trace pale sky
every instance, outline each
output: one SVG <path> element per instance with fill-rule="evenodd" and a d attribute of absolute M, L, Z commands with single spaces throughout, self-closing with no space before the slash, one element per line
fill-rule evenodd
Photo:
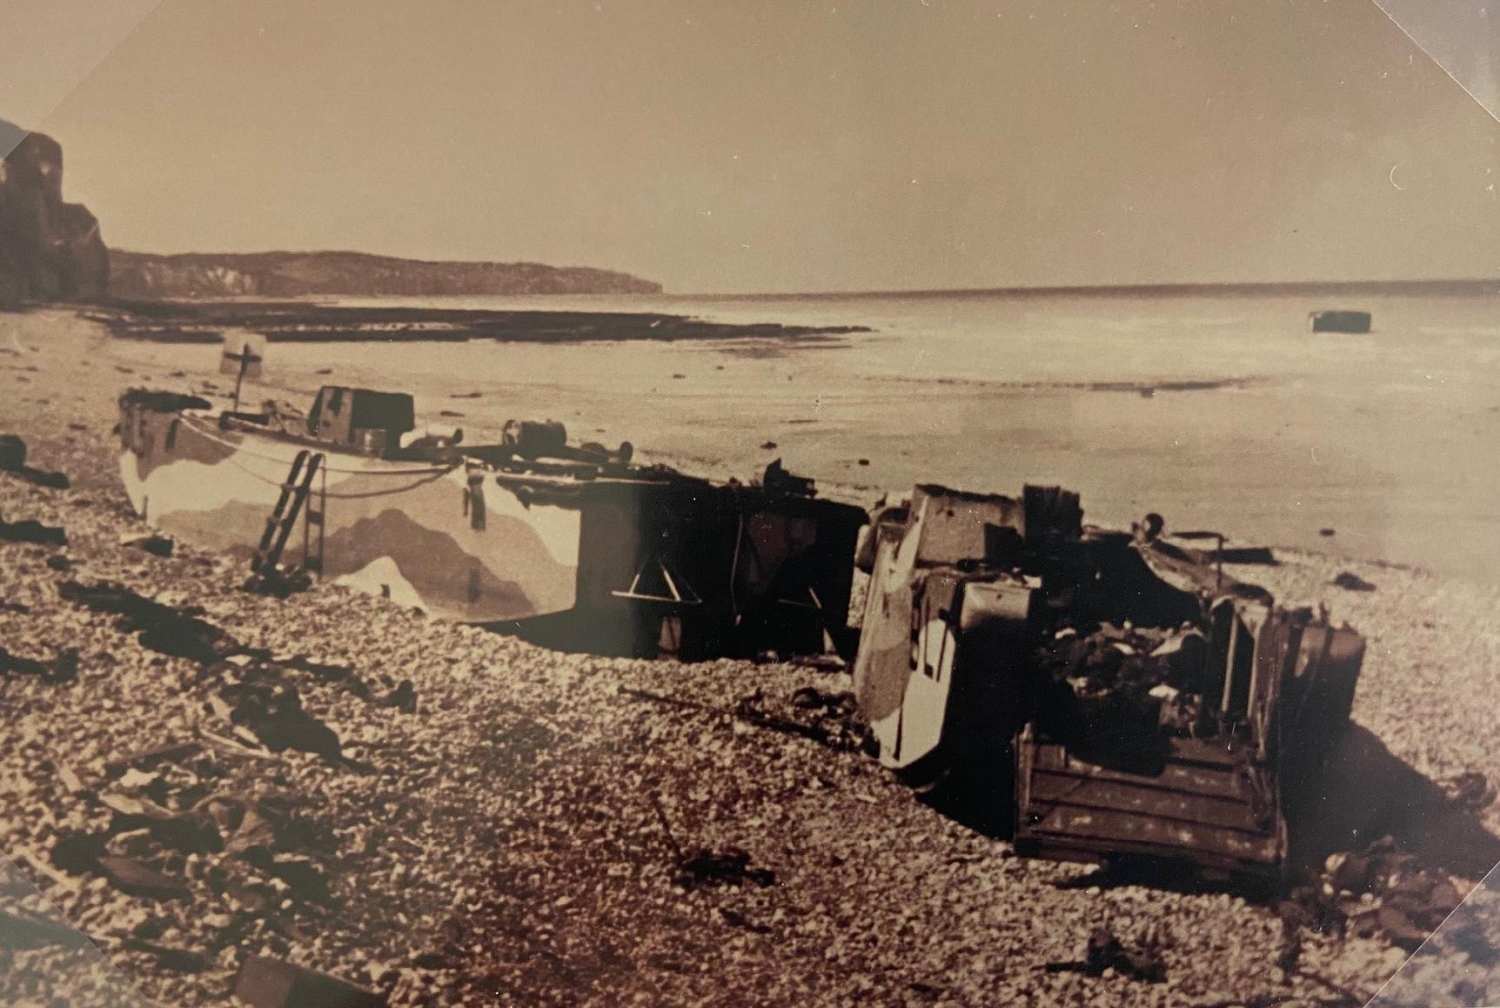
<path fill-rule="evenodd" d="M 317 0 L 6 0 L 0 116 L 54 135 L 66 149 L 66 195 L 91 206 L 111 246 L 162 252 L 342 248 L 424 258 L 521 260 L 622 269 L 686 292 L 971 288 L 1020 285 L 1500 276 L 1500 125 L 1370 0 L 1202 2 L 1085 2 L 582 0 L 543 2 Z M 1486 57 L 1497 35 L 1475 4 L 1437 4 L 1451 13 L 1435 36 L 1495 89 Z M 1424 9 L 1418 0 L 1384 0 L 1394 13 Z"/>

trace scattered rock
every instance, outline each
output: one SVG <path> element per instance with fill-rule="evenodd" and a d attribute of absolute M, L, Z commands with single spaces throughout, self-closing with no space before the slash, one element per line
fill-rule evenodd
<path fill-rule="evenodd" d="M 410 680 L 404 680 L 386 696 L 383 702 L 385 706 L 394 708 L 404 713 L 413 714 L 417 711 L 417 698 L 414 685 Z"/>
<path fill-rule="evenodd" d="M 1468 811 L 1476 812 L 1493 804 L 1497 796 L 1496 788 L 1483 773 L 1476 771 L 1467 771 L 1437 782 L 1448 801 Z"/>
<path fill-rule="evenodd" d="M 314 582 L 311 573 L 299 567 L 287 570 L 276 568 L 251 574 L 243 584 L 242 589 L 251 593 L 282 599 L 288 598 L 293 594 L 308 591 Z"/>
<path fill-rule="evenodd" d="M 13 434 L 2 434 L 0 438 L 0 470 L 12 472 L 19 472 L 24 468 L 27 452 L 27 447 L 23 439 Z"/>
<path fill-rule="evenodd" d="M 848 672 L 848 663 L 836 654 L 823 654 L 821 655 L 796 655 L 791 657 L 789 664 L 799 668 L 804 668 L 823 673 L 841 673 Z"/>
<path fill-rule="evenodd" d="M 1365 938 L 1380 935 L 1399 947 L 1412 950 L 1422 943 L 1462 901 L 1462 895 L 1445 875 L 1422 864 L 1414 854 L 1401 850 L 1389 835 L 1358 851 L 1341 851 L 1327 856 L 1319 884 L 1297 887 L 1277 908 L 1286 926 Z"/>
<path fill-rule="evenodd" d="M 125 632 L 137 631 L 141 645 L 161 653 L 194 661 L 206 667 L 244 650 L 234 638 L 217 627 L 197 617 L 193 610 L 181 610 L 148 599 L 117 583 L 106 582 L 90 585 L 68 580 L 59 586 L 59 595 L 66 600 L 98 612 L 118 615 L 118 627 Z"/>
<path fill-rule="evenodd" d="M 224 849 L 227 853 L 241 855 L 256 849 L 262 849 L 269 852 L 278 847 L 280 838 L 275 822 L 257 805 L 242 810 L 237 829 L 225 844 Z M 227 827 L 233 819 L 226 817 L 219 820 Z M 236 806 L 227 804 L 218 807 L 231 811 Z"/>
<path fill-rule="evenodd" d="M 718 885 L 740 885 L 747 881 L 762 887 L 775 885 L 775 873 L 768 869 L 750 867 L 751 856 L 743 850 L 731 847 L 716 851 L 699 847 L 678 858 L 673 879 L 675 884 L 687 890 Z"/>
<path fill-rule="evenodd" d="M 79 664 L 79 653 L 77 649 L 63 649 L 50 661 L 43 661 L 16 656 L 0 647 L 0 676 L 11 674 L 32 675 L 36 676 L 46 683 L 56 685 L 65 684 L 76 680 Z"/>
<path fill-rule="evenodd" d="M 1345 571 L 1338 574 L 1332 581 L 1333 585 L 1347 590 L 1365 592 L 1372 592 L 1376 590 L 1376 586 L 1372 583 L 1351 572 Z"/>
<path fill-rule="evenodd" d="M 58 869 L 73 875 L 80 875 L 95 871 L 100 857 L 104 855 L 109 837 L 107 833 L 89 833 L 76 830 L 62 830 L 50 850 L 50 863 Z"/>
<path fill-rule="evenodd" d="M 67 546 L 67 538 L 65 530 L 60 527 L 48 526 L 34 520 L 24 520 L 12 523 L 0 519 L 0 540 L 14 542 L 33 543 L 56 546 Z"/>
<path fill-rule="evenodd" d="M 298 692 L 290 683 L 277 683 L 248 683 L 239 687 L 230 687 L 220 693 L 233 704 L 231 717 L 234 724 L 245 727 L 273 753 L 293 749 L 314 753 L 336 761 L 341 755 L 341 745 L 337 734 L 323 722 L 303 709 Z"/>
<path fill-rule="evenodd" d="M 772 450 L 777 448 L 778 446 L 777 442 L 769 440 L 764 442 L 760 446 L 762 450 Z"/>
<path fill-rule="evenodd" d="M 192 894 L 185 884 L 139 862 L 128 858 L 106 855 L 100 857 L 97 862 L 98 868 L 110 883 L 125 893 L 153 900 L 189 900 Z"/>
<path fill-rule="evenodd" d="M 766 925 L 751 920 L 745 915 L 731 908 L 721 907 L 718 912 L 726 922 L 734 926 L 759 934 L 770 934 L 773 929 Z"/>
<path fill-rule="evenodd" d="M 51 489 L 69 489 L 71 482 L 65 473 L 44 470 L 23 465 L 9 471 L 13 475 L 29 483 Z"/>
<path fill-rule="evenodd" d="M 85 788 L 81 780 L 73 770 L 65 764 L 59 764 L 57 770 L 58 778 L 67 793 L 71 795 L 78 795 L 84 793 Z"/>
<path fill-rule="evenodd" d="M 171 557 L 175 545 L 173 540 L 165 536 L 149 532 L 145 533 L 125 533 L 120 536 L 119 541 L 121 546 L 139 549 L 151 554 L 161 557 Z"/>
<path fill-rule="evenodd" d="M 332 898 L 331 886 L 327 877 L 319 866 L 306 857 L 290 857 L 276 858 L 262 866 L 265 872 L 285 883 L 291 896 L 299 900 L 326 905 L 330 903 Z"/>
<path fill-rule="evenodd" d="M 1092 932 L 1086 944 L 1084 958 L 1080 961 L 1048 963 L 1046 967 L 1049 972 L 1078 972 L 1097 977 L 1121 977 L 1152 983 L 1160 983 L 1166 979 L 1166 966 L 1154 944 L 1148 943 L 1138 950 L 1130 949 L 1107 928 L 1099 927 Z"/>
<path fill-rule="evenodd" d="M 131 768 L 151 769 L 166 761 L 181 762 L 201 752 L 203 747 L 198 741 L 185 740 L 162 744 L 111 758 L 104 764 L 106 772 L 112 775 L 121 775 Z"/>
<path fill-rule="evenodd" d="M 1325 527 L 1318 530 L 1318 534 L 1323 537 L 1333 537 L 1336 533 L 1336 529 L 1329 527 Z"/>
<path fill-rule="evenodd" d="M 324 683 L 341 685 L 351 693 L 363 700 L 371 700 L 373 693 L 370 687 L 359 677 L 351 666 L 340 664 L 312 661 L 304 655 L 299 654 L 279 663 L 280 667 L 309 673 Z"/>
<path fill-rule="evenodd" d="M 121 943 L 123 947 L 152 955 L 163 968 L 178 973 L 201 973 L 212 967 L 212 961 L 201 952 L 162 946 L 138 937 L 125 938 Z"/>

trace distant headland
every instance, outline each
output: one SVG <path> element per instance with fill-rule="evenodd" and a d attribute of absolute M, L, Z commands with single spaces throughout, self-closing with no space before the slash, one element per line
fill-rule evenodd
<path fill-rule="evenodd" d="M 98 220 L 83 205 L 63 201 L 63 147 L 53 139 L 0 118 L 0 305 L 63 300 L 95 301 L 108 296 L 131 299 L 189 299 L 251 296 L 292 297 L 307 295 L 386 296 L 556 294 L 658 294 L 662 285 L 620 272 L 586 267 L 558 267 L 528 262 L 423 261 L 344 251 L 158 254 L 106 249 Z"/>
<path fill-rule="evenodd" d="M 291 297 L 307 295 L 386 296 L 552 294 L 657 294 L 662 285 L 623 273 L 585 267 L 558 267 L 525 262 L 516 263 L 414 260 L 347 251 L 228 253 L 197 253 L 161 255 L 111 249 L 109 291 L 116 297 L 144 299 L 173 298 L 213 298 L 231 296 Z"/>

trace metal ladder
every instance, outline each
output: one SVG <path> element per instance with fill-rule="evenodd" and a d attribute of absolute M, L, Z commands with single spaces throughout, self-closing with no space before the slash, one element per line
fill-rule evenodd
<path fill-rule="evenodd" d="M 265 578 L 276 573 L 288 539 L 311 491 L 313 481 L 324 463 L 324 454 L 303 449 L 298 452 L 292 464 L 287 480 L 283 482 L 277 502 L 267 519 L 265 528 L 251 564 L 252 577 Z M 307 523 L 320 525 L 319 541 L 321 548 L 323 516 L 321 510 L 307 509 Z"/>

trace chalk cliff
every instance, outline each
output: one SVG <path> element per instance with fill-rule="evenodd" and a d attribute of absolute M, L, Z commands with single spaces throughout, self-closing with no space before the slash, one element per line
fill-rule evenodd
<path fill-rule="evenodd" d="M 111 294 L 133 298 L 177 298 L 234 296 L 359 295 L 423 296 L 440 295 L 628 293 L 659 293 L 661 285 L 621 273 L 582 267 L 556 267 L 532 263 L 454 262 L 419 261 L 343 251 L 312 252 L 206 253 L 163 255 L 111 250 Z"/>
<path fill-rule="evenodd" d="M 320 295 L 432 295 L 658 293 L 661 285 L 622 273 L 584 267 L 556 267 L 533 263 L 430 262 L 339 251 L 160 255 L 106 249 L 97 218 L 82 204 L 63 202 L 63 153 L 60 144 L 44 134 L 28 132 L 0 118 L 0 304 L 54 300 L 87 300 L 108 294 L 128 298 L 169 298 Z"/>
<path fill-rule="evenodd" d="M 108 285 L 109 259 L 96 218 L 84 205 L 62 201 L 63 154 L 60 144 L 44 134 L 28 133 L 0 119 L 0 152 L 5 152 L 0 167 L 0 304 L 31 300 L 86 299 L 103 295 Z"/>

